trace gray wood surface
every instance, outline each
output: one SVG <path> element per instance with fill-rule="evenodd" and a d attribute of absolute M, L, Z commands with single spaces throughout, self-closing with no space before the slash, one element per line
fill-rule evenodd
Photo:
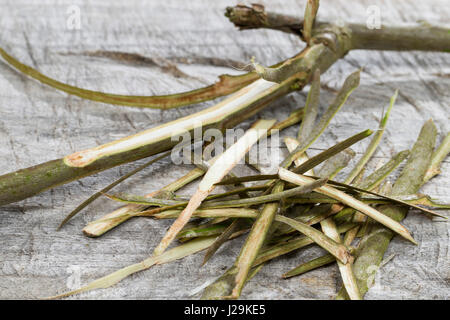
<path fill-rule="evenodd" d="M 252 55 L 268 66 L 299 51 L 304 46 L 296 37 L 274 31 L 262 30 L 240 32 L 223 16 L 224 8 L 236 1 L 110 1 L 51 1 L 0 0 L 0 45 L 26 63 L 59 80 L 85 88 L 117 93 L 151 95 L 189 90 L 213 82 L 220 73 L 238 73 L 229 67 L 232 61 L 247 63 Z M 137 165 L 129 164 L 47 192 L 35 197 L 0 208 L 0 299 L 43 297 L 60 293 L 77 283 L 77 275 L 83 284 L 149 256 L 171 223 L 135 218 L 98 239 L 89 239 L 80 232 L 87 223 L 111 211 L 116 205 L 104 199 L 98 200 L 57 233 L 56 228 L 64 216 L 90 195 Z M 442 53 L 355 51 L 334 65 L 322 78 L 326 86 L 321 92 L 322 110 L 350 72 L 363 66 L 361 86 L 352 94 L 344 108 L 337 115 L 324 135 L 313 145 L 314 149 L 327 148 L 339 140 L 367 128 L 375 129 L 383 109 L 397 87 L 401 94 L 393 110 L 384 138 L 370 167 L 375 167 L 396 153 L 412 146 L 424 121 L 433 117 L 440 132 L 439 140 L 450 130 L 449 114 L 450 92 L 450 55 Z M 6 173 L 113 140 L 202 109 L 214 102 L 168 111 L 146 110 L 95 103 L 64 94 L 27 78 L 0 61 L 0 174 Z M 366 299 L 449 299 L 449 223 L 433 222 L 412 211 L 404 222 L 420 245 L 415 246 L 397 237 L 392 242 L 385 258 L 396 254 L 378 273 L 376 284 L 366 295 Z M 211 282 L 234 262 L 244 238 L 229 242 L 203 267 L 199 268 L 203 255 L 199 254 L 136 274 L 113 287 L 76 296 L 72 299 L 132 299 L 198 298 L 201 286 Z M 288 280 L 281 280 L 280 275 L 300 263 L 319 255 L 321 249 L 309 248 L 267 264 L 243 289 L 242 299 L 332 299 L 340 286 L 337 267 L 331 266 Z M 425 20 L 434 24 L 450 23 L 450 7 L 447 0 L 410 1 L 342 0 L 322 0 L 319 18 L 365 22 L 368 5 L 379 5 L 383 24 Z M 173 166 L 165 159 L 114 189 L 143 194 L 157 189 L 191 169 L 190 165 Z M 305 103 L 306 92 L 299 92 L 275 102 L 258 116 L 282 118 Z M 428 183 L 422 191 L 445 202 L 450 202 L 450 159 L 441 166 L 443 173 Z M 154 63 L 139 65 L 128 64 L 112 59 L 88 56 L 84 53 L 99 50 L 135 53 L 156 59 Z M 268 10 L 303 15 L 304 1 L 263 1 Z M 80 6 L 81 30 L 67 29 L 68 9 L 72 5 Z M 183 72 L 183 76 L 166 71 L 167 60 Z M 362 142 L 353 149 L 359 153 L 363 151 L 368 142 Z M 194 185 L 182 190 L 182 194 L 192 193 Z M 297 128 L 292 128 L 283 134 L 295 135 Z"/>

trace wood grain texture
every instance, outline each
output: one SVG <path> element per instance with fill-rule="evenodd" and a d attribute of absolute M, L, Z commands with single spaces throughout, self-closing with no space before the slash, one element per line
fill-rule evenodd
<path fill-rule="evenodd" d="M 295 54 L 303 45 L 295 36 L 269 30 L 238 31 L 222 14 L 229 1 L 97 1 L 48 1 L 0 0 L 0 45 L 20 60 L 59 80 L 85 88 L 123 94 L 163 94 L 193 89 L 214 81 L 220 73 L 239 73 L 230 67 L 233 61 L 247 63 L 253 55 L 262 64 L 269 65 Z M 115 204 L 100 198 L 60 231 L 55 231 L 62 218 L 82 201 L 136 165 L 128 164 L 56 189 L 21 202 L 0 208 L 0 298 L 36 298 L 64 292 L 79 273 L 82 284 L 149 257 L 171 222 L 136 218 L 98 239 L 87 238 L 80 231 L 86 224 L 115 208 Z M 338 89 L 347 75 L 363 66 L 360 85 L 333 120 L 329 128 L 311 147 L 321 150 L 366 128 L 376 129 L 383 110 L 397 87 L 400 92 L 379 148 L 370 164 L 372 168 L 413 144 L 423 123 L 430 118 L 434 119 L 442 138 L 450 129 L 450 54 L 406 52 L 353 51 L 320 78 L 328 89 L 321 89 L 321 115 L 335 94 L 329 89 Z M 22 76 L 4 63 L 0 61 L 0 175 L 132 134 L 205 108 L 214 102 L 168 111 L 109 106 L 69 96 Z M 396 236 L 385 256 L 397 255 L 382 268 L 366 299 L 449 299 L 449 222 L 433 222 L 412 211 L 404 223 L 420 244 L 416 247 Z M 92 299 L 118 298 L 131 299 L 198 298 L 197 288 L 212 280 L 230 266 L 239 252 L 244 239 L 236 239 L 223 246 L 208 264 L 199 269 L 203 256 L 199 254 L 136 274 L 109 289 L 95 291 L 73 297 Z M 318 255 L 322 250 L 311 248 L 267 264 L 244 288 L 241 298 L 274 299 L 333 298 L 340 285 L 337 267 L 332 266 L 284 281 L 280 274 Z M 322 0 L 318 19 L 366 21 L 369 5 L 380 5 L 382 24 L 421 21 L 442 25 L 450 21 L 450 8 L 446 0 L 412 1 L 372 0 Z M 116 191 L 144 194 L 159 188 L 192 168 L 188 165 L 172 166 L 167 158 L 117 187 Z M 104 57 L 87 56 L 82 53 L 98 50 L 130 52 L 173 62 L 183 73 L 173 73 L 153 63 L 135 65 Z M 260 117 L 281 119 L 306 102 L 306 92 L 300 92 L 281 99 L 261 113 Z M 442 165 L 442 174 L 432 180 L 421 190 L 445 202 L 450 202 L 450 159 Z M 270 11 L 303 15 L 305 2 L 292 0 L 263 1 Z M 78 4 L 81 14 L 81 30 L 67 29 L 68 7 Z M 363 153 L 368 141 L 355 146 L 355 151 Z M 282 135 L 295 135 L 299 128 L 293 127 Z M 193 185 L 181 191 L 186 194 L 194 191 Z"/>

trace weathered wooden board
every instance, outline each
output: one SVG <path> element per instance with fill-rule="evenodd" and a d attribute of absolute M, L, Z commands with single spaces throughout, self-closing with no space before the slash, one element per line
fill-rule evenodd
<path fill-rule="evenodd" d="M 303 44 L 294 36 L 265 30 L 238 32 L 222 14 L 229 1 L 73 1 L 50 1 L 0 0 L 0 44 L 21 60 L 60 80 L 86 88 L 124 94 L 143 94 L 170 93 L 192 89 L 214 81 L 218 74 L 238 72 L 229 67 L 231 60 L 247 63 L 252 55 L 268 66 L 299 51 Z M 0 208 L 0 298 L 37 298 L 60 293 L 77 284 L 77 278 L 82 284 L 148 257 L 170 224 L 142 218 L 132 220 L 99 239 L 88 239 L 80 232 L 84 225 L 114 208 L 115 204 L 103 199 L 97 201 L 60 231 L 55 231 L 62 218 L 84 199 L 136 165 L 129 164 L 44 193 L 21 202 Z M 202 109 L 211 103 L 167 111 L 145 110 L 94 103 L 63 94 L 27 78 L 0 61 L 0 174 L 63 156 L 75 151 L 113 140 Z M 372 166 L 386 160 L 397 152 L 411 147 L 424 121 L 433 117 L 441 134 L 450 131 L 450 54 L 409 52 L 405 53 L 356 51 L 351 53 L 323 76 L 324 83 L 331 89 L 340 87 L 346 74 L 364 66 L 361 84 L 330 125 L 330 129 L 314 144 L 314 148 L 324 148 L 363 129 L 377 127 L 377 122 L 393 91 L 398 88 L 401 94 L 391 116 L 387 130 Z M 420 245 L 414 246 L 399 238 L 394 238 L 386 257 L 396 254 L 381 270 L 366 298 L 371 299 L 449 299 L 449 223 L 433 222 L 412 211 L 405 222 Z M 206 266 L 199 268 L 202 258 L 201 254 L 136 274 L 113 287 L 74 297 L 91 299 L 118 298 L 132 299 L 197 298 L 200 286 L 210 282 L 232 264 L 244 239 L 238 239 L 225 245 Z M 321 250 L 310 248 L 267 264 L 245 288 L 242 297 L 246 299 L 332 299 L 340 285 L 337 268 L 330 266 L 290 280 L 281 280 L 280 275 L 301 262 L 317 256 Z M 414 22 L 422 19 L 434 24 L 450 23 L 450 8 L 446 0 L 418 1 L 322 0 L 319 15 L 321 19 L 338 19 L 365 22 L 369 5 L 379 5 L 382 23 Z M 157 189 L 192 168 L 188 165 L 173 167 L 166 159 L 116 189 L 142 194 Z M 129 52 L 171 61 L 186 75 L 178 77 L 157 65 L 132 65 L 106 58 L 90 57 L 82 53 L 97 50 Z M 275 103 L 258 116 L 281 118 L 305 103 L 305 92 L 293 94 Z M 450 203 L 450 160 L 443 164 L 443 173 L 425 186 L 422 191 Z M 269 10 L 303 15 L 304 1 L 263 1 Z M 80 8 L 81 28 L 73 31 L 66 26 L 73 4 Z M 333 96 L 332 90 L 322 88 L 321 103 L 323 109 Z M 365 142 L 354 147 L 357 152 L 364 150 Z M 295 127 L 285 133 L 295 135 Z M 192 186 L 182 192 L 192 192 Z M 180 64 L 181 59 L 191 63 Z"/>

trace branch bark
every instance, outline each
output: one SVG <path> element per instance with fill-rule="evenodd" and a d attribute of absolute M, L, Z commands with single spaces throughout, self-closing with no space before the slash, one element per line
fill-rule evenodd
<path fill-rule="evenodd" d="M 299 18 L 265 11 L 264 6 L 259 4 L 252 4 L 251 8 L 244 5 L 238 5 L 234 7 L 227 7 L 226 10 L 225 16 L 241 30 L 260 28 L 266 28 L 294 34 L 301 37 L 302 35 L 303 21 Z"/>
<path fill-rule="evenodd" d="M 385 27 L 379 30 L 369 30 L 364 25 L 351 24 L 340 27 L 321 22 L 316 22 L 312 32 L 312 45 L 307 47 L 296 56 L 288 60 L 279 67 L 283 69 L 283 81 L 261 93 L 257 97 L 241 102 L 232 110 L 224 111 L 226 104 L 249 91 L 255 83 L 250 84 L 219 104 L 203 111 L 151 129 L 137 135 L 68 156 L 64 159 L 55 160 L 0 176 L 0 205 L 16 202 L 49 189 L 116 166 L 163 152 L 175 146 L 169 135 L 162 136 L 160 131 L 177 129 L 192 132 L 194 128 L 193 122 L 202 117 L 214 114 L 203 125 L 203 129 L 214 127 L 222 130 L 232 127 L 257 113 L 272 101 L 295 90 L 302 89 L 309 81 L 315 69 L 319 68 L 323 74 L 334 63 L 352 49 L 409 50 L 421 50 L 450 52 L 450 34 L 447 29 L 423 26 L 409 27 Z M 227 14 L 233 23 L 243 29 L 265 27 L 302 35 L 298 31 L 298 27 L 301 23 L 298 18 L 266 12 L 262 6 L 252 7 L 239 6 L 227 9 Z M 144 138 L 144 142 L 134 143 L 135 138 Z M 94 156 L 88 160 L 85 156 Z"/>
<path fill-rule="evenodd" d="M 416 24 L 408 26 L 383 26 L 379 29 L 369 29 L 365 24 L 348 24 L 343 27 L 347 29 L 349 37 L 351 37 L 351 49 L 376 50 L 394 50 L 398 51 L 413 50 L 431 51 L 450 52 L 450 33 L 448 28 L 435 27 L 424 24 Z M 266 12 L 263 6 L 259 5 L 250 7 L 240 5 L 233 7 L 228 7 L 226 15 L 235 26 L 241 29 L 248 29 L 265 28 L 277 30 L 298 35 L 303 39 L 303 21 L 293 16 Z M 317 21 L 314 26 L 312 33 L 317 36 L 327 29 L 331 30 L 332 25 L 329 22 Z"/>

